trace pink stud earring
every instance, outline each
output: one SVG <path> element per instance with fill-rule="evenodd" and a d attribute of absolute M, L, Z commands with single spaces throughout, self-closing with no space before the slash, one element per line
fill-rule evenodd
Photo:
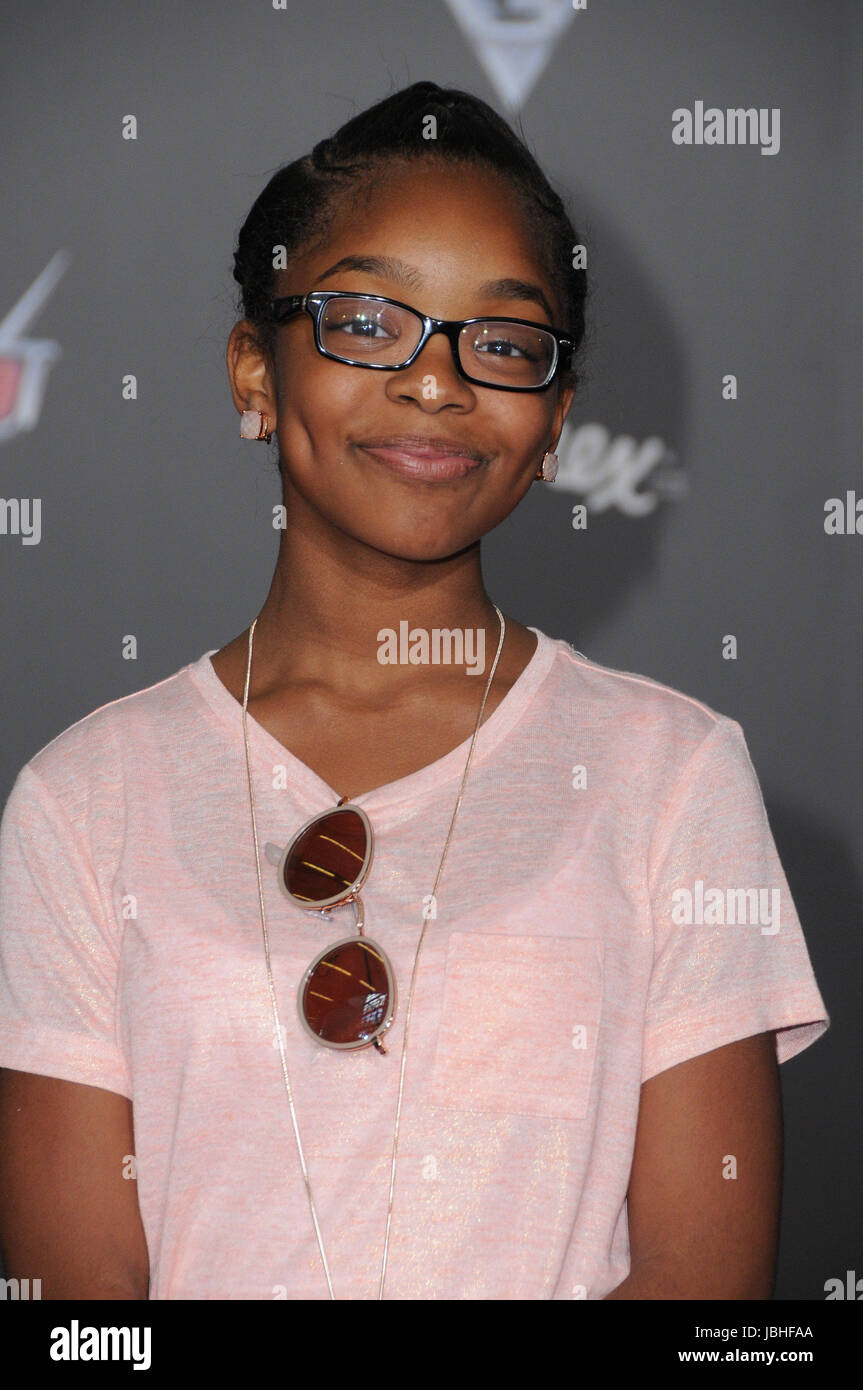
<path fill-rule="evenodd" d="M 556 478 L 558 471 L 559 464 L 557 456 L 555 453 L 548 451 L 544 455 L 540 468 L 536 472 L 534 480 L 539 480 L 551 482 Z"/>
<path fill-rule="evenodd" d="M 240 438 L 254 440 L 261 440 L 270 443 L 272 433 L 269 427 L 269 418 L 259 410 L 242 410 L 240 425 Z"/>

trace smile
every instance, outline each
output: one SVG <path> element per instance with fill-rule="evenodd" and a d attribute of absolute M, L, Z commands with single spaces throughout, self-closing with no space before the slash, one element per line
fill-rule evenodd
<path fill-rule="evenodd" d="M 362 451 L 383 464 L 392 471 L 402 476 L 425 481 L 447 481 L 464 476 L 481 467 L 483 461 L 473 456 L 436 452 L 433 446 L 377 446 L 373 448 L 359 445 Z"/>

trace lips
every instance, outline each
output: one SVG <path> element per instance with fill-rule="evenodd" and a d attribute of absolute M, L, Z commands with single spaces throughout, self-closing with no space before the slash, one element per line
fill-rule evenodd
<path fill-rule="evenodd" d="M 361 447 L 374 450 L 383 449 L 394 449 L 419 455 L 426 453 L 438 457 L 449 455 L 472 458 L 477 461 L 483 461 L 486 456 L 481 452 L 471 447 L 467 441 L 449 437 L 426 434 L 421 435 L 399 434 L 391 436 L 371 438 L 361 442 Z"/>
<path fill-rule="evenodd" d="M 447 437 L 399 435 L 365 441 L 358 447 L 401 475 L 431 481 L 444 481 L 466 475 L 479 467 L 487 459 L 467 443 Z"/>

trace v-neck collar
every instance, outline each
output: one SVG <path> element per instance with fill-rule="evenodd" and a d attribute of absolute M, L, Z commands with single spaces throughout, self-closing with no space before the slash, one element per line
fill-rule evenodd
<path fill-rule="evenodd" d="M 501 701 L 479 728 L 472 763 L 472 768 L 501 741 L 521 716 L 538 688 L 550 671 L 559 644 L 538 629 L 531 627 L 537 638 L 537 646 L 529 661 Z M 449 782 L 462 776 L 470 747 L 472 734 L 451 751 L 415 772 L 363 793 L 352 800 L 380 818 L 380 814 L 433 793 Z M 341 795 L 246 712 L 250 755 L 270 765 L 284 764 L 290 786 L 308 805 L 311 813 L 335 805 Z M 217 648 L 204 652 L 188 669 L 199 691 L 222 722 L 237 738 L 242 749 L 243 710 L 241 702 L 235 699 L 217 674 L 211 660 Z"/>

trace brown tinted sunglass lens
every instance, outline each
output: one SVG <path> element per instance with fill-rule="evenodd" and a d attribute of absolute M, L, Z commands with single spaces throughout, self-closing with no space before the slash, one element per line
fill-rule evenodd
<path fill-rule="evenodd" d="M 381 955 L 368 940 L 359 937 L 334 946 L 316 965 L 303 989 L 302 1006 L 310 1030 L 326 1042 L 348 1044 L 369 1038 L 386 1019 L 390 995 L 387 969 Z"/>
<path fill-rule="evenodd" d="M 332 811 L 315 821 L 297 840 L 287 857 L 284 869 L 285 887 L 290 894 L 306 903 L 313 904 L 343 895 L 359 876 L 367 856 L 368 838 L 365 820 L 354 810 L 346 808 Z"/>

